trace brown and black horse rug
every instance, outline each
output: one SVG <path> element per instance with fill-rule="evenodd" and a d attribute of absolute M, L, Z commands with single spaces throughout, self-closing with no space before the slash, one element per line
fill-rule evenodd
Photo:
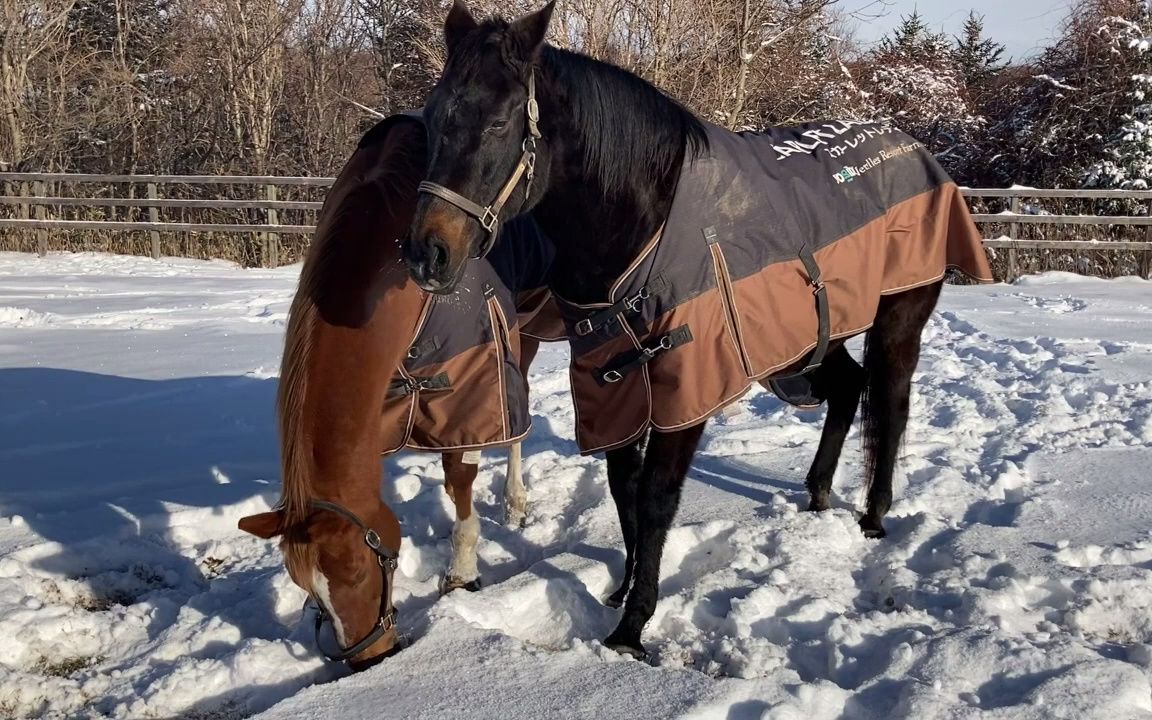
<path fill-rule="evenodd" d="M 577 412 L 577 440 L 585 455 L 623 445 L 650 429 L 673 430 L 698 424 L 745 394 L 755 382 L 764 381 L 785 401 L 801 406 L 819 405 L 824 400 L 803 375 L 822 363 L 830 341 L 860 334 L 871 326 L 881 296 L 937 282 L 953 267 L 982 282 L 993 280 L 980 237 L 959 190 L 921 143 L 885 124 L 843 121 L 774 128 L 761 133 L 735 133 L 707 124 L 708 152 L 684 163 L 666 224 L 599 303 L 579 304 L 559 300 L 573 351 L 572 383 Z"/>

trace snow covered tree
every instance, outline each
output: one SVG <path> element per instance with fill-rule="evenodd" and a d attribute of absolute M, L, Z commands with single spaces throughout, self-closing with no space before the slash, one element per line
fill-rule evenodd
<path fill-rule="evenodd" d="M 1080 0 L 1070 11 L 1059 38 L 1029 67 L 1020 71 L 1018 83 L 995 99 L 997 121 L 988 129 L 1001 150 L 996 157 L 997 173 L 1006 181 L 1045 187 L 1074 187 L 1088 181 L 1098 184 L 1111 172 L 1102 165 L 1109 147 L 1115 147 L 1125 125 L 1124 115 L 1131 115 L 1137 106 L 1133 77 L 1149 72 L 1139 48 L 1137 29 L 1146 26 L 1147 8 L 1142 0 Z M 1137 39 L 1134 47 L 1127 44 Z"/>
<path fill-rule="evenodd" d="M 1120 127 L 1105 140 L 1104 159 L 1090 166 L 1085 174 L 1085 185 L 1092 187 L 1112 187 L 1126 189 L 1148 189 L 1152 180 L 1152 51 L 1152 13 L 1144 2 L 1139 2 L 1129 17 L 1109 16 L 1099 30 L 1099 34 L 1107 40 L 1118 66 L 1130 80 L 1123 97 L 1125 110 L 1119 119 Z"/>
<path fill-rule="evenodd" d="M 867 69 L 861 85 L 879 115 L 926 144 L 948 170 L 954 173 L 967 160 L 971 143 L 984 126 L 984 120 L 969 104 L 962 70 L 954 57 L 950 42 L 944 34 L 932 32 L 916 12 L 904 19 L 890 35 L 883 38 L 875 52 L 865 59 Z"/>
<path fill-rule="evenodd" d="M 935 63 L 948 54 L 949 42 L 944 33 L 935 33 L 930 30 L 918 11 L 914 10 L 910 15 L 902 17 L 901 22 L 890 34 L 881 39 L 877 53 L 881 57 L 901 57 L 908 60 L 928 64 Z"/>

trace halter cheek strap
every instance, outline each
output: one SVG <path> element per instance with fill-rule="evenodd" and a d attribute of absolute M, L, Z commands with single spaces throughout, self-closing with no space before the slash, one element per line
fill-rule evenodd
<path fill-rule="evenodd" d="M 528 88 L 528 99 L 525 107 L 527 132 L 522 144 L 522 155 L 516 167 L 497 195 L 494 201 L 487 206 L 483 206 L 441 185 L 426 181 L 419 183 L 418 192 L 433 195 L 451 204 L 478 221 L 487 234 L 474 258 L 482 258 L 488 254 L 496 240 L 499 214 L 522 178 L 526 176 L 525 199 L 530 195 L 534 176 L 536 156 L 536 142 L 541 136 L 538 125 L 539 117 L 539 108 L 535 92 L 534 69 L 529 71 Z"/>
<path fill-rule="evenodd" d="M 321 603 L 316 603 L 319 609 L 315 623 L 315 640 L 317 648 L 329 659 L 335 661 L 343 661 L 353 658 L 367 649 L 395 627 L 396 610 L 392 603 L 392 590 L 394 573 L 398 565 L 398 553 L 382 545 L 379 534 L 367 525 L 355 514 L 338 504 L 322 500 L 312 500 L 310 504 L 314 509 L 330 511 L 342 516 L 364 532 L 364 542 L 374 554 L 381 569 L 381 593 L 378 620 L 369 634 L 348 648 L 340 648 L 337 652 L 331 653 L 323 649 L 320 639 L 320 631 L 327 613 Z"/>

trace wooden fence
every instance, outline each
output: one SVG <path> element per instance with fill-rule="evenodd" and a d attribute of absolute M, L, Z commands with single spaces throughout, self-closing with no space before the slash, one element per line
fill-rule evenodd
<path fill-rule="evenodd" d="M 306 236 L 315 230 L 313 223 L 280 223 L 281 212 L 295 212 L 314 223 L 321 199 L 280 199 L 283 189 L 292 192 L 307 190 L 318 196 L 334 181 L 331 177 L 116 175 L 44 173 L 0 173 L 0 228 L 34 233 L 36 250 L 43 256 L 49 248 L 49 230 L 142 232 L 149 234 L 149 254 L 156 259 L 162 255 L 161 233 L 182 233 L 187 239 L 186 251 L 200 234 L 246 234 L 252 237 L 260 264 L 271 267 L 281 264 L 281 235 Z M 1152 276 L 1152 191 L 1016 188 L 965 188 L 963 192 L 973 207 L 975 221 L 985 228 L 1001 228 L 1000 234 L 987 233 L 986 246 L 1007 254 L 1000 274 L 1011 280 L 1019 274 L 1018 254 L 1022 251 L 1101 251 L 1134 253 L 1142 277 Z M 1053 214 L 1025 205 L 1025 200 L 1043 201 L 1055 199 L 1111 203 L 1129 211 L 1138 206 L 1144 214 Z M 1064 239 L 1022 237 L 1022 229 L 1042 227 L 1071 228 L 1090 226 L 1127 229 L 1123 239 Z M 175 221 L 161 219 L 161 215 L 188 211 L 227 211 L 247 217 L 235 222 Z M 1002 212 L 981 212 L 991 199 L 1005 206 Z M 214 195 L 208 198 L 173 197 L 190 194 L 189 188 Z M 114 219 L 118 208 L 126 219 Z M 227 187 L 227 192 L 209 190 Z M 240 194 L 247 197 L 219 197 Z"/>

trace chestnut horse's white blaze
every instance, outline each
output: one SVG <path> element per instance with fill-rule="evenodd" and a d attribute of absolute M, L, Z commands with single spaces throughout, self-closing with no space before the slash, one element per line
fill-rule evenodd
<path fill-rule="evenodd" d="M 329 617 L 337 639 L 341 646 L 347 646 L 349 642 L 345 636 L 344 628 L 332 602 L 329 590 L 328 580 L 318 568 L 313 568 L 312 577 L 312 589 L 314 597 L 325 614 Z"/>

